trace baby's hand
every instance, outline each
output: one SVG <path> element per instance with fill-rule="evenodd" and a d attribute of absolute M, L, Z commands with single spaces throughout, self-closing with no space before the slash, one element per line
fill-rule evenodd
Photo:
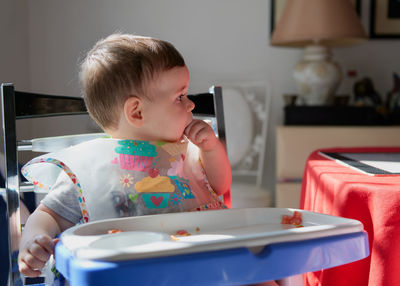
<path fill-rule="evenodd" d="M 210 125 L 202 120 L 193 120 L 185 129 L 184 133 L 188 138 L 191 141 L 196 145 L 203 151 L 208 151 L 214 148 L 214 147 L 218 141 L 213 130 Z"/>
<path fill-rule="evenodd" d="M 25 275 L 31 277 L 38 277 L 41 273 L 40 269 L 42 269 L 50 257 L 54 252 L 55 245 L 58 241 L 58 239 L 53 239 L 47 235 L 37 235 L 27 242 L 24 246 L 20 248 L 18 259 L 18 264 L 20 272 Z"/>

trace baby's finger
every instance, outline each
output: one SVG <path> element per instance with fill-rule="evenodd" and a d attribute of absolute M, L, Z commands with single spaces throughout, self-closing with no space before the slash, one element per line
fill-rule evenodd
<path fill-rule="evenodd" d="M 196 124 L 192 125 L 188 133 L 189 138 L 195 139 L 197 135 L 202 129 L 206 128 L 206 125 L 199 122 Z"/>
<path fill-rule="evenodd" d="M 43 248 L 50 254 L 53 254 L 54 252 L 54 247 L 55 245 L 52 238 L 48 236 L 42 235 L 41 235 L 36 238 L 35 237 L 35 242 Z"/>
<path fill-rule="evenodd" d="M 42 274 L 40 270 L 35 270 L 30 267 L 29 266 L 25 261 L 21 260 L 22 261 L 19 261 L 18 265 L 20 273 L 29 277 L 36 277 Z"/>
<path fill-rule="evenodd" d="M 203 128 L 199 130 L 198 131 L 195 135 L 194 140 L 196 143 L 200 143 L 204 140 L 207 139 L 208 133 L 206 128 Z"/>
<path fill-rule="evenodd" d="M 30 267 L 33 271 L 34 270 L 42 269 L 45 265 L 46 262 L 36 258 L 32 254 L 28 253 L 28 254 L 24 256 L 24 257 L 21 261 L 25 262 L 29 268 Z"/>
<path fill-rule="evenodd" d="M 188 136 L 188 133 L 189 135 L 192 127 L 192 126 L 196 124 L 197 120 L 192 120 L 186 127 L 184 131 L 184 134 Z"/>
<path fill-rule="evenodd" d="M 36 258 L 40 260 L 45 262 L 46 261 L 50 258 L 51 253 L 40 245 L 36 243 L 33 243 L 29 248 L 29 252 Z"/>

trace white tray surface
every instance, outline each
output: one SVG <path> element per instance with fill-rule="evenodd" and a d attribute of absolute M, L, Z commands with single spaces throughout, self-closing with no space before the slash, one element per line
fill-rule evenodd
<path fill-rule="evenodd" d="M 264 246 L 273 243 L 305 240 L 343 234 L 359 232 L 363 230 L 363 226 L 359 221 L 301 210 L 282 208 L 251 208 L 247 209 L 235 209 L 197 212 L 177 213 L 104 220 L 76 226 L 65 231 L 61 237 L 63 243 L 78 259 L 96 259 L 110 261 L 155 257 L 192 253 L 241 247 L 246 247 L 255 253 L 261 250 Z M 294 211 L 302 212 L 303 226 L 298 228 L 290 225 L 281 225 L 282 215 L 293 215 Z M 171 239 L 171 235 L 175 235 L 177 230 L 183 230 L 190 232 L 191 236 L 176 236 L 178 240 Z M 123 233 L 107 234 L 107 231 L 113 229 L 122 229 Z"/>

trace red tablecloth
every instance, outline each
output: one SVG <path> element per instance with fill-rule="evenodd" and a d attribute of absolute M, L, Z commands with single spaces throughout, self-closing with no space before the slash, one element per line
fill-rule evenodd
<path fill-rule="evenodd" d="M 320 155 L 317 151 L 362 153 L 369 152 L 400 152 L 400 148 L 334 148 L 314 151 L 308 158 L 303 178 L 300 207 L 307 210 L 349 218 L 356 219 L 362 222 L 369 236 L 370 256 L 365 259 L 345 265 L 304 275 L 305 285 L 342 286 L 348 285 L 357 286 L 363 285 L 378 286 L 389 286 L 400 285 L 400 175 L 376 175 L 372 176 L 364 174 Z"/>

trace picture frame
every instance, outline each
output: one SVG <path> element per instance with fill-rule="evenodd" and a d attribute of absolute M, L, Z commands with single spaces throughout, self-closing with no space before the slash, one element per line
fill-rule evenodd
<path fill-rule="evenodd" d="M 271 36 L 279 20 L 285 6 L 287 0 L 271 0 L 271 15 L 270 20 L 271 18 L 270 26 L 270 30 Z M 350 0 L 354 5 L 357 13 L 361 18 L 361 0 Z"/>
<path fill-rule="evenodd" d="M 370 38 L 381 39 L 400 38 L 400 2 L 397 0 L 371 0 L 370 15 Z"/>

